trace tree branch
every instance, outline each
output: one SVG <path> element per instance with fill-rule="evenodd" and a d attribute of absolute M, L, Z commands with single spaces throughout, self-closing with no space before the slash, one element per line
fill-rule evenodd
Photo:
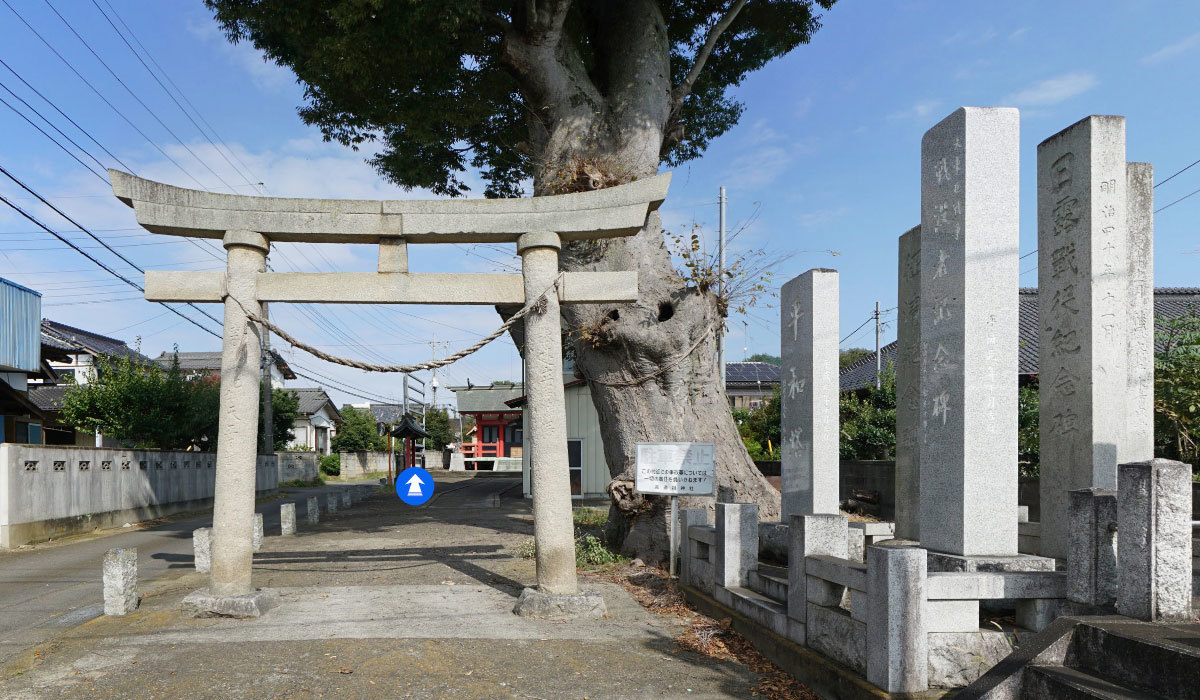
<path fill-rule="evenodd" d="M 671 110 L 672 114 L 678 111 L 683 101 L 691 91 L 693 85 L 698 78 L 715 47 L 716 43 L 737 16 L 748 0 L 735 0 L 723 16 L 711 27 L 703 45 L 697 53 L 691 69 L 681 83 L 672 90 L 672 97 Z"/>

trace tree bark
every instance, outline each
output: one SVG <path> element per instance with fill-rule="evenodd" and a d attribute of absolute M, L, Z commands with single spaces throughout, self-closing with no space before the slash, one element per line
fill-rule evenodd
<path fill-rule="evenodd" d="M 749 458 L 734 424 L 716 362 L 716 333 L 724 322 L 716 294 L 691 285 L 677 273 L 664 242 L 660 215 L 652 212 L 642 230 L 633 237 L 595 242 L 578 242 L 565 245 L 559 262 L 564 270 L 638 271 L 639 301 L 631 305 L 563 307 L 564 328 L 572 334 L 579 369 L 588 383 L 598 416 L 611 482 L 608 489 L 612 502 L 607 530 L 610 543 L 650 564 L 664 561 L 668 551 L 667 498 L 634 494 L 635 445 L 640 442 L 713 442 L 717 469 L 717 500 L 759 504 L 761 519 L 772 520 L 780 516 L 780 496 Z M 530 136 L 535 155 L 534 196 L 605 188 L 656 174 L 673 100 L 666 24 L 653 0 L 616 1 L 587 4 L 580 22 L 588 28 L 595 65 L 586 72 L 577 52 L 577 38 L 567 35 L 561 23 L 556 27 L 540 23 L 505 37 L 505 56 L 536 115 Z M 713 498 L 681 498 L 681 508 L 712 507 Z"/>

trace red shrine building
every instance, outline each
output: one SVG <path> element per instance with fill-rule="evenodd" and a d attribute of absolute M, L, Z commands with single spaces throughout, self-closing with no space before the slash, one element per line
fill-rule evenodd
<path fill-rule="evenodd" d="M 470 416 L 475 424 L 460 448 L 467 470 L 521 471 L 523 450 L 522 408 L 508 406 L 505 402 L 522 396 L 524 392 L 522 385 L 499 384 L 488 386 L 468 386 L 450 387 L 456 394 L 459 414 L 465 417 Z"/>

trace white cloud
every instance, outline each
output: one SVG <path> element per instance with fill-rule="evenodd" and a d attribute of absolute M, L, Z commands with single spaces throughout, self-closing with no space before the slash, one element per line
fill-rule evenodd
<path fill-rule="evenodd" d="M 899 119 L 914 119 L 919 121 L 927 119 L 935 114 L 941 104 L 940 100 L 931 99 L 923 100 L 917 102 L 909 108 L 888 114 L 887 118 L 892 120 Z"/>
<path fill-rule="evenodd" d="M 1025 35 L 1030 29 L 1029 27 L 1020 27 L 1009 34 L 1008 40 L 1012 41 L 1017 39 Z"/>
<path fill-rule="evenodd" d="M 232 43 L 226 38 L 214 21 L 201 23 L 189 22 L 187 29 L 192 35 L 211 46 L 224 55 L 229 62 L 241 68 L 261 90 L 279 91 L 296 84 L 295 75 L 288 69 L 279 66 L 265 58 L 264 54 L 247 41 Z"/>
<path fill-rule="evenodd" d="M 1160 63 L 1172 59 L 1196 49 L 1200 47 L 1200 31 L 1181 40 L 1163 47 L 1142 59 L 1142 63 L 1147 65 Z"/>
<path fill-rule="evenodd" d="M 1011 93 L 1003 98 L 1002 103 L 1023 106 L 1044 106 L 1056 104 L 1081 94 L 1097 86 L 1100 82 L 1094 74 L 1084 71 L 1075 71 L 1037 82 L 1021 90 Z"/>

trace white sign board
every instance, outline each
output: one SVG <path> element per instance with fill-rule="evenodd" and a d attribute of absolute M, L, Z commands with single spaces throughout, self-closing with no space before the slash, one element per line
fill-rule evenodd
<path fill-rule="evenodd" d="M 713 495 L 715 479 L 714 456 L 715 449 L 713 443 L 637 443 L 635 488 L 638 493 L 669 495 Z"/>

